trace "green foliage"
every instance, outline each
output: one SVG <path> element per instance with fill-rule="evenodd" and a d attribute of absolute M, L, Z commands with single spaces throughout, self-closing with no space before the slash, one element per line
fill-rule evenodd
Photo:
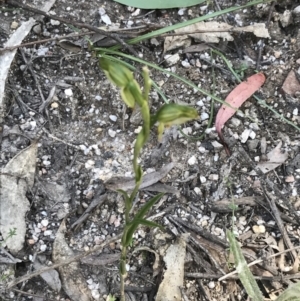
<path fill-rule="evenodd" d="M 168 8 L 185 7 L 191 6 L 199 4 L 206 2 L 206 0 L 183 0 L 185 1 L 179 0 L 154 0 L 150 1 L 136 0 L 115 0 L 113 1 L 118 2 L 125 5 L 144 9 L 164 9 Z"/>
<path fill-rule="evenodd" d="M 288 287 L 276 300 L 277 301 L 299 301 L 300 299 L 300 282 L 293 284 Z"/>
<path fill-rule="evenodd" d="M 229 241 L 230 247 L 230 249 L 234 257 L 236 269 L 240 279 L 246 291 L 250 298 L 254 301 L 264 301 L 264 298 L 252 274 L 242 253 L 242 251 L 232 232 L 228 231 L 227 232 L 227 237 Z"/>
<path fill-rule="evenodd" d="M 129 194 L 122 190 L 118 191 L 123 195 L 125 203 L 125 225 L 121 241 L 122 249 L 120 261 L 121 293 L 121 301 L 125 301 L 124 284 L 124 280 L 127 274 L 126 267 L 127 248 L 131 245 L 134 233 L 139 225 L 151 227 L 161 227 L 159 224 L 145 219 L 146 215 L 156 202 L 161 198 L 163 194 L 159 194 L 150 199 L 131 219 L 130 213 L 142 179 L 143 172 L 141 167 L 138 163 L 138 158 L 142 149 L 149 137 L 151 128 L 158 121 L 159 137 L 161 137 L 164 127 L 182 123 L 199 117 L 196 110 L 192 108 L 175 104 L 166 104 L 155 114 L 151 116 L 148 100 L 152 82 L 150 78 L 148 69 L 144 66 L 143 70 L 144 88 L 142 94 L 140 86 L 134 78 L 132 72 L 122 63 L 103 57 L 99 58 L 99 64 L 111 82 L 120 88 L 121 96 L 126 105 L 132 108 L 137 104 L 140 108 L 143 121 L 142 129 L 137 136 L 134 148 L 133 167 L 135 175 L 135 180 L 136 184 L 134 190 Z"/>

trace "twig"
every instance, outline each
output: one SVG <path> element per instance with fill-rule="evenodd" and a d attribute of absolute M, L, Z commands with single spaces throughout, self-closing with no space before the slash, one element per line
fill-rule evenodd
<path fill-rule="evenodd" d="M 274 281 L 280 282 L 289 280 L 294 279 L 299 279 L 300 277 L 300 273 L 296 273 L 298 274 L 289 275 L 271 276 L 253 276 L 255 279 L 260 280 L 265 280 L 273 282 Z M 224 276 L 224 275 L 212 273 L 185 273 L 185 276 L 188 277 L 198 279 L 196 278 L 209 279 L 218 279 Z M 236 275 L 232 275 L 228 276 L 230 274 L 227 274 L 228 278 L 227 276 L 226 279 L 231 280 L 238 280 L 240 276 Z"/>
<path fill-rule="evenodd" d="M 85 28 L 94 32 L 96 32 L 104 35 L 113 39 L 119 43 L 124 47 L 132 54 L 136 56 L 138 56 L 137 52 L 133 49 L 133 47 L 129 45 L 121 39 L 119 35 L 114 33 L 111 33 L 93 26 L 83 23 L 77 22 L 72 20 L 59 17 L 54 15 L 50 15 L 47 13 L 38 9 L 34 8 L 15 0 L 6 0 L 6 3 L 13 6 L 18 7 L 30 12 L 41 15 L 45 16 L 50 19 L 59 21 L 65 24 L 70 24 L 78 28 Z"/>
<path fill-rule="evenodd" d="M 71 263 L 89 255 L 97 251 L 102 250 L 105 246 L 114 242 L 120 239 L 121 238 L 121 234 L 119 234 L 114 237 L 106 241 L 90 250 L 78 255 L 71 257 L 66 260 L 57 263 L 52 265 L 53 266 L 43 268 L 21 277 L 17 278 L 7 285 L 6 287 L 7 291 L 19 283 L 23 282 L 39 275 L 43 273 Z"/>
<path fill-rule="evenodd" d="M 95 32 L 92 31 L 87 32 L 77 33 L 66 35 L 67 36 L 62 36 L 51 38 L 39 40 L 34 41 L 21 44 L 13 46 L 7 47 L 0 49 L 0 54 L 6 51 L 10 51 L 18 48 L 25 47 L 33 45 L 40 44 L 52 41 L 58 41 L 64 39 L 78 37 L 91 34 Z"/>

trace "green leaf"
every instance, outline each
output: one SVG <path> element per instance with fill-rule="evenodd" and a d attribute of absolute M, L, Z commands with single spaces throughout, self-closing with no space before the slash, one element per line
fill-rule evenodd
<path fill-rule="evenodd" d="M 145 215 L 151 208 L 151 207 L 165 194 L 161 193 L 156 196 L 150 199 L 140 210 L 135 216 L 135 219 L 143 219 Z"/>
<path fill-rule="evenodd" d="M 293 284 L 288 287 L 276 300 L 277 301 L 299 301 L 300 297 L 300 282 Z"/>
<path fill-rule="evenodd" d="M 122 238 L 122 245 L 127 247 L 130 243 L 134 233 L 139 225 L 139 221 L 145 222 L 143 221 L 149 222 L 148 226 L 158 226 L 154 223 L 153 225 L 150 221 L 143 220 L 145 215 L 151 208 L 163 195 L 163 193 L 161 193 L 156 196 L 150 199 L 140 210 L 135 216 L 133 220 L 125 226 L 125 227 Z"/>
<path fill-rule="evenodd" d="M 124 237 L 124 245 L 126 246 L 130 245 L 134 233 L 138 227 L 139 225 L 143 225 L 151 227 L 157 227 L 162 228 L 162 226 L 154 222 L 143 219 L 137 219 L 135 218 L 130 224 L 128 227 L 128 229 L 125 236 Z"/>
<path fill-rule="evenodd" d="M 206 0 L 184 0 L 186 1 L 178 0 L 154 0 L 150 1 L 140 0 L 116 0 L 114 1 L 128 6 L 130 6 L 145 9 L 163 9 L 181 7 L 186 7 L 195 5 L 200 4 L 204 2 L 206 2 Z"/>
<path fill-rule="evenodd" d="M 232 232 L 228 231 L 227 232 L 227 236 L 229 241 L 230 249 L 234 257 L 236 269 L 240 279 L 249 297 L 255 301 L 264 301 L 264 298 L 252 274 L 242 253 L 242 251 Z"/>

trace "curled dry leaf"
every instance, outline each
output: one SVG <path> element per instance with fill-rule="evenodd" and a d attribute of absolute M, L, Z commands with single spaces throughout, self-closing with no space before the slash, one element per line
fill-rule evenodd
<path fill-rule="evenodd" d="M 224 140 L 221 130 L 223 126 L 235 113 L 242 104 L 262 86 L 265 81 L 265 76 L 261 72 L 250 77 L 245 81 L 241 83 L 226 97 L 225 101 L 228 105 L 224 103 L 219 110 L 217 114 L 215 124 L 217 133 L 225 148 L 228 155 L 230 155 L 229 150 Z"/>
<path fill-rule="evenodd" d="M 70 297 L 72 301 L 89 301 L 93 300 L 91 293 L 80 271 L 80 266 L 78 262 L 73 262 L 67 265 L 64 265 L 58 268 L 62 283 L 62 286 L 66 294 Z M 69 246 L 65 239 L 65 235 L 66 229 L 65 221 L 63 220 L 57 232 L 55 240 L 53 246 L 53 262 L 56 263 L 66 260 L 70 257 L 74 256 L 73 250 Z"/>

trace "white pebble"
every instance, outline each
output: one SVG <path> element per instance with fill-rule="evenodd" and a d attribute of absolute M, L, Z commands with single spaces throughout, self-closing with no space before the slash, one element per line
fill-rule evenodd
<path fill-rule="evenodd" d="M 117 116 L 113 115 L 110 115 L 109 118 L 111 121 L 116 122 L 117 120 Z"/>
<path fill-rule="evenodd" d="M 196 104 L 196 105 L 201 107 L 205 105 L 204 104 L 202 100 L 199 100 Z"/>
<path fill-rule="evenodd" d="M 92 169 L 94 167 L 95 163 L 96 162 L 92 160 L 88 160 L 85 164 L 85 168 L 88 169 Z"/>
<path fill-rule="evenodd" d="M 209 180 L 216 181 L 218 181 L 219 177 L 219 175 L 217 174 L 210 174 L 209 176 Z"/>
<path fill-rule="evenodd" d="M 208 283 L 208 286 L 210 289 L 214 289 L 215 287 L 215 282 L 211 281 Z"/>
<path fill-rule="evenodd" d="M 50 236 L 52 234 L 52 230 L 48 230 L 44 231 L 44 236 Z"/>
<path fill-rule="evenodd" d="M 44 244 L 40 246 L 40 250 L 41 252 L 45 252 L 47 248 L 47 245 Z"/>
<path fill-rule="evenodd" d="M 257 134 L 253 131 L 251 131 L 249 135 L 249 136 L 251 139 L 255 139 L 256 135 Z"/>
<path fill-rule="evenodd" d="M 292 114 L 297 116 L 298 114 L 298 108 L 296 108 L 294 109 Z"/>
<path fill-rule="evenodd" d="M 66 96 L 67 96 L 71 97 L 73 94 L 72 89 L 66 89 L 64 92 Z"/>
<path fill-rule="evenodd" d="M 202 194 L 201 193 L 201 191 L 199 187 L 195 187 L 194 190 L 194 192 L 198 195 Z"/>
<path fill-rule="evenodd" d="M 193 156 L 188 160 L 188 164 L 191 165 L 193 165 L 197 163 L 197 160 L 195 156 Z"/>
<path fill-rule="evenodd" d="M 204 112 L 202 113 L 201 114 L 201 120 L 203 121 L 209 119 L 209 114 L 205 112 Z"/>
<path fill-rule="evenodd" d="M 180 16 L 184 15 L 184 13 L 186 9 L 187 8 L 180 8 L 178 11 L 178 15 L 180 15 Z"/>
<path fill-rule="evenodd" d="M 47 227 L 49 223 L 49 221 L 45 219 L 40 222 L 43 227 Z"/>
<path fill-rule="evenodd" d="M 190 68 L 191 67 L 190 63 L 186 61 L 182 61 L 181 64 L 184 68 Z"/>
<path fill-rule="evenodd" d="M 114 130 L 110 129 L 108 131 L 109 136 L 113 138 L 116 136 L 116 132 Z"/>
<path fill-rule="evenodd" d="M 207 151 L 206 150 L 205 148 L 201 146 L 201 147 L 198 148 L 199 152 L 203 154 Z"/>
<path fill-rule="evenodd" d="M 103 99 L 102 98 L 100 95 L 96 95 L 95 98 L 98 102 L 99 101 Z"/>
<path fill-rule="evenodd" d="M 60 21 L 51 19 L 50 22 L 52 26 L 56 26 L 60 25 Z"/>
<path fill-rule="evenodd" d="M 249 129 L 245 129 L 241 135 L 241 142 L 244 143 L 248 140 L 251 130 Z"/>
<path fill-rule="evenodd" d="M 206 177 L 202 176 L 200 176 L 200 181 L 202 184 L 206 182 Z"/>
<path fill-rule="evenodd" d="M 213 141 L 212 144 L 215 149 L 222 149 L 223 147 L 223 145 L 216 141 Z"/>

